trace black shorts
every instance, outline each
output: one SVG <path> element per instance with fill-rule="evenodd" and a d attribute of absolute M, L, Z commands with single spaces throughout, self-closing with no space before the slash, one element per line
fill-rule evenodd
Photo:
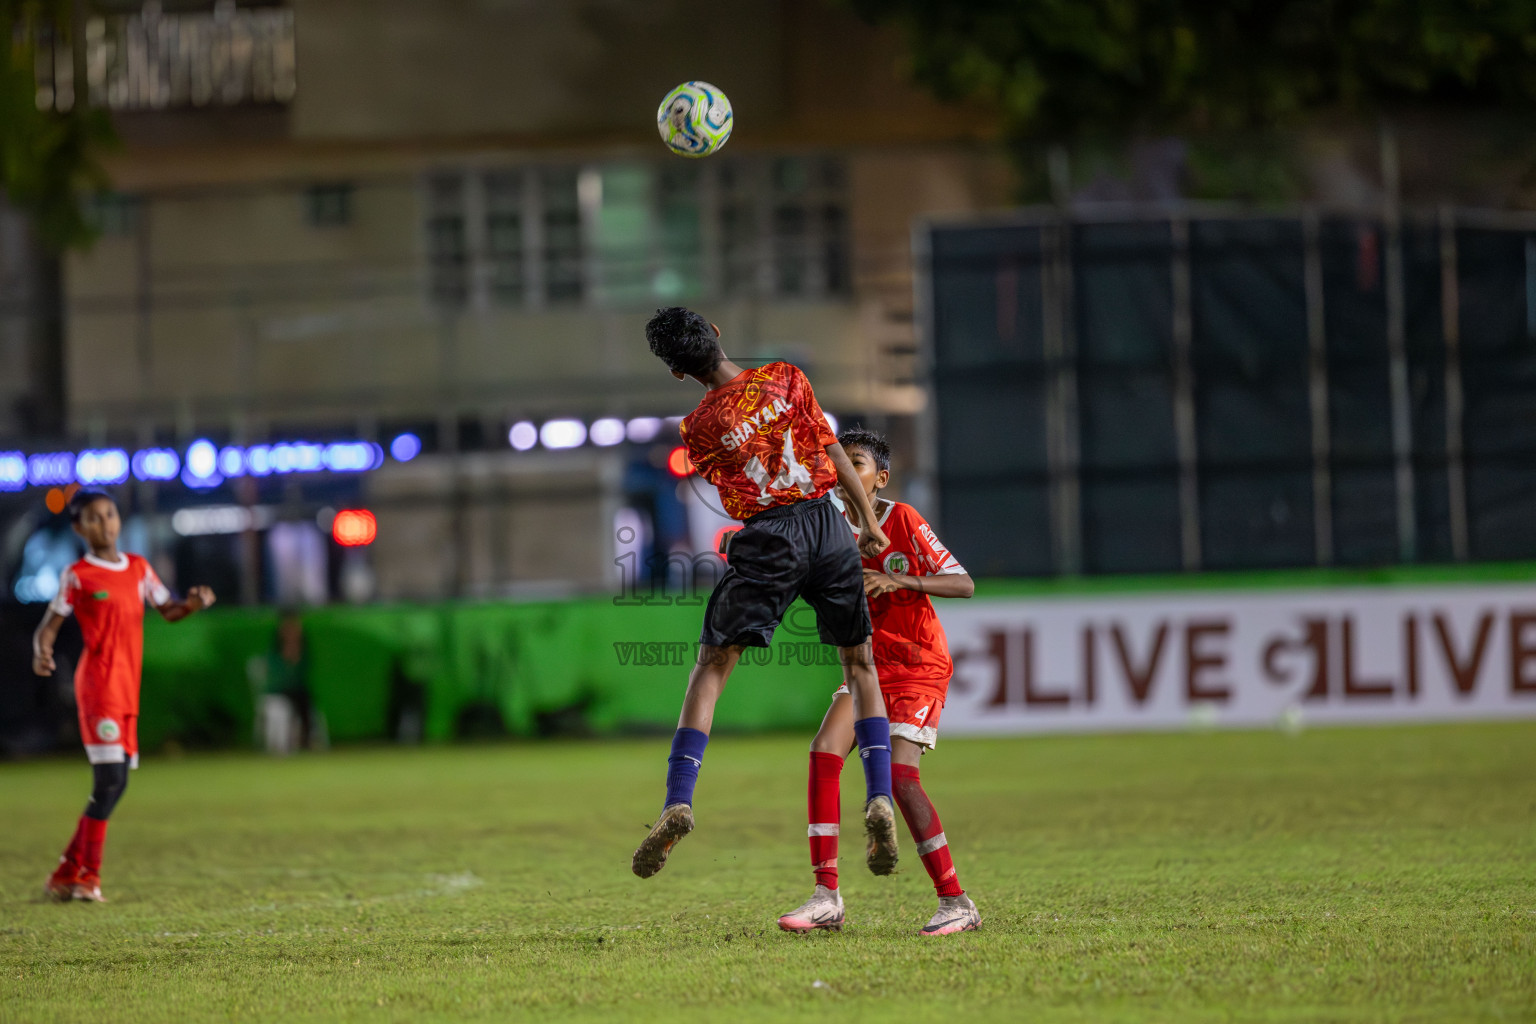
<path fill-rule="evenodd" d="M 857 647 L 870 638 L 872 627 L 864 591 L 860 555 L 849 525 L 826 495 L 815 499 L 769 508 L 751 517 L 730 539 L 726 571 L 712 592 L 706 608 L 700 643 L 707 645 L 767 647 L 785 612 L 796 597 L 803 597 L 815 612 L 821 641 L 840 647 Z"/>

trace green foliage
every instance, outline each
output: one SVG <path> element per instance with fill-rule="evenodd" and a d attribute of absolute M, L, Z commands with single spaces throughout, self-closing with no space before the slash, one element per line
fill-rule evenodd
<path fill-rule="evenodd" d="M 1437 101 L 1528 109 L 1536 105 L 1536 4 L 1522 0 L 1105 0 L 846 0 L 863 18 L 902 25 L 911 43 L 914 76 L 943 97 L 979 99 L 997 105 L 1013 133 L 1049 139 L 1149 133 L 1246 131 L 1279 127 L 1308 112 L 1333 109 L 1374 112 L 1411 102 Z"/>
<path fill-rule="evenodd" d="M 68 112 L 38 110 L 34 74 L 35 47 L 42 33 L 55 32 L 67 40 L 70 32 L 70 0 L 0 0 L 0 29 L 6 32 L 9 45 L 0 45 L 0 188 L 11 203 L 29 215 L 39 239 L 53 250 L 89 243 L 94 233 L 81 211 L 80 196 L 87 190 L 104 188 L 107 181 L 93 154 L 114 138 L 106 111 L 77 103 Z"/>
<path fill-rule="evenodd" d="M 106 905 L 46 905 L 35 896 L 72 828 L 90 778 L 82 758 L 0 766 L 0 1019 L 22 1021 L 757 1021 L 1530 1021 L 1536 1013 L 1536 830 L 1536 721 L 1423 727 L 943 741 L 922 767 L 961 875 L 986 920 L 981 931 L 932 941 L 913 934 L 934 908 L 933 890 L 904 833 L 900 875 L 877 879 L 863 870 L 857 829 L 845 829 L 842 886 L 850 925 L 841 935 L 782 935 L 773 920 L 808 896 L 811 880 L 805 841 L 805 735 L 765 738 L 718 735 L 706 758 L 697 799 L 699 826 L 653 880 L 630 875 L 629 855 L 661 801 L 667 740 L 348 751 L 278 760 L 250 756 L 146 757 L 112 823 L 105 858 Z M 843 821 L 855 822 L 863 781 L 853 764 L 843 774 Z"/>
<path fill-rule="evenodd" d="M 1283 188 L 1284 168 L 1262 160 L 1222 167 L 1216 152 L 1250 152 L 1253 135 L 1286 128 L 1318 113 L 1376 117 L 1416 105 L 1448 105 L 1528 111 L 1536 106 L 1536 4 L 1528 0 L 955 0 L 843 0 L 864 19 L 903 28 L 909 43 L 912 75 L 942 99 L 979 101 L 998 110 L 1006 137 L 1038 184 L 1040 175 L 1032 152 L 1042 143 L 1065 143 L 1080 149 L 1133 137 L 1176 135 L 1204 142 L 1208 179 L 1197 191 L 1224 192 Z"/>

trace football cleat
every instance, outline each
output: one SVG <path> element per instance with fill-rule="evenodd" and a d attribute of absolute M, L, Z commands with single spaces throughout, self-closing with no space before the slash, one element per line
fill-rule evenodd
<path fill-rule="evenodd" d="M 72 899 L 72 890 L 77 880 L 78 870 L 77 866 L 66 858 L 61 858 L 59 865 L 50 876 L 45 884 L 45 897 L 61 902 L 66 902 Z"/>
<path fill-rule="evenodd" d="M 940 897 L 938 909 L 931 919 L 919 932 L 923 935 L 944 935 L 977 929 L 981 923 L 981 918 L 973 901 L 965 893 L 952 897 Z"/>
<path fill-rule="evenodd" d="M 99 876 L 89 871 L 82 871 L 71 887 L 70 898 L 77 901 L 96 902 L 103 903 L 107 902 L 101 892 Z"/>
<path fill-rule="evenodd" d="M 818 883 L 812 895 L 803 905 L 778 919 L 778 925 L 782 930 L 799 933 L 806 933 L 817 930 L 841 931 L 845 921 L 844 905 L 839 891 L 829 889 Z"/>
<path fill-rule="evenodd" d="M 694 829 L 694 816 L 690 805 L 680 803 L 667 806 L 632 856 L 632 872 L 642 878 L 648 878 L 659 872 L 664 865 L 673 846 Z"/>
<path fill-rule="evenodd" d="M 894 872 L 898 859 L 897 837 L 894 808 L 889 797 L 878 795 L 867 801 L 865 812 L 865 833 L 867 841 L 866 860 L 870 871 L 876 875 L 888 875 Z"/>

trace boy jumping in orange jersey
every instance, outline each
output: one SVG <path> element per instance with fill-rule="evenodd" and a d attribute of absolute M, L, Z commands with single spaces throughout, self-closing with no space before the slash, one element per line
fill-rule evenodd
<path fill-rule="evenodd" d="M 69 511 L 74 531 L 86 542 L 89 552 L 62 575 L 59 591 L 34 635 L 33 671 L 39 675 L 50 676 L 55 671 L 54 645 L 64 619 L 73 614 L 79 620 L 85 647 L 75 673 L 74 682 L 81 735 L 94 777 L 92 794 L 71 841 L 46 884 L 46 893 L 56 899 L 104 902 L 100 886 L 100 869 L 108 819 L 127 786 L 129 768 L 137 768 L 137 724 L 141 676 L 144 605 L 152 605 L 167 621 L 176 621 L 215 603 L 209 587 L 193 587 L 185 600 L 175 601 L 147 561 L 139 556 L 120 554 L 117 547 L 121 524 L 115 501 L 105 493 L 80 490 L 70 500 Z"/>

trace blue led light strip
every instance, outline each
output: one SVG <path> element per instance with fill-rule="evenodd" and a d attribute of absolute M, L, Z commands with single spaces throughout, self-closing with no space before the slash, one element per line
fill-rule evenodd
<path fill-rule="evenodd" d="M 216 486 L 228 478 L 315 473 L 362 473 L 379 468 L 384 462 L 383 448 L 370 441 L 350 441 L 321 444 L 298 441 L 260 445 L 218 447 L 204 438 L 192 442 L 183 454 L 168 448 L 144 448 L 131 453 L 123 449 L 94 449 L 26 454 L 18 451 L 0 451 L 0 491 L 19 491 L 30 487 L 115 485 L 124 483 L 131 477 L 140 481 L 161 482 L 179 479 L 190 487 L 204 489 Z"/>

